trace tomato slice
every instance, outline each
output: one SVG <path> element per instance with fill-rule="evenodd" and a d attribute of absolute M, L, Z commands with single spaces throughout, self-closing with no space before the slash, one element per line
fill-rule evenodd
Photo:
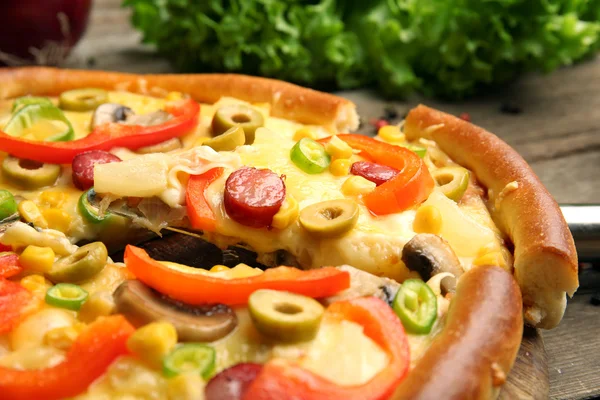
<path fill-rule="evenodd" d="M 37 399 L 52 400 L 75 396 L 86 390 L 91 383 L 101 376 L 116 358 L 127 353 L 126 341 L 135 330 L 121 314 L 108 317 L 100 318 L 86 328 L 78 337 L 66 355 L 65 360 L 53 367 L 36 370 L 22 370 L 0 367 L 0 391 L 2 399 L 19 400 L 32 400 Z"/>
<path fill-rule="evenodd" d="M 332 267 L 328 267 L 305 271 L 295 268 L 282 266 L 268 269 L 263 274 L 242 278 L 226 279 L 214 277 L 205 274 L 191 273 L 169 267 L 152 259 L 145 250 L 128 244 L 125 251 L 124 260 L 127 267 L 139 280 L 161 293 L 188 304 L 201 304 L 220 303 L 230 305 L 246 304 L 250 295 L 255 291 L 261 289 L 271 289 L 287 291 L 315 298 L 330 296 L 350 286 L 350 277 L 348 273 Z"/>
<path fill-rule="evenodd" d="M 186 189 L 186 204 L 188 216 L 191 222 L 192 228 L 209 232 L 215 231 L 216 227 L 216 220 L 213 212 L 205 197 L 205 191 L 209 185 L 221 176 L 225 168 L 219 167 L 208 170 L 204 174 L 190 176 Z"/>
<path fill-rule="evenodd" d="M 23 269 L 19 263 L 19 256 L 15 253 L 10 253 L 0 254 L 0 278 L 8 278 L 16 275 L 20 273 Z"/>
<path fill-rule="evenodd" d="M 30 292 L 19 284 L 0 277 L 0 334 L 6 333 L 11 331 L 15 325 L 19 322 L 23 315 L 23 311 L 29 304 L 33 297 Z"/>
<path fill-rule="evenodd" d="M 364 326 L 364 333 L 379 345 L 389 356 L 389 364 L 370 380 L 362 385 L 348 386 L 340 386 L 305 369 L 292 361 L 277 359 L 268 362 L 245 393 L 243 400 L 276 400 L 289 398 L 292 393 L 294 398 L 306 400 L 328 400 L 332 399 L 357 400 L 386 400 L 409 371 L 410 358 L 408 340 L 402 325 L 391 308 L 380 299 L 371 297 L 335 302 L 328 307 L 325 316 L 347 320 Z"/>

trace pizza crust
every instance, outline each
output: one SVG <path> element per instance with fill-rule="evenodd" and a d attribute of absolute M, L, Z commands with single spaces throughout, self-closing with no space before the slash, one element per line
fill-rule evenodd
<path fill-rule="evenodd" d="M 521 341 L 523 328 L 522 317 L 522 298 L 516 281 L 509 273 L 497 266 L 482 266 L 470 270 L 462 276 L 458 283 L 457 290 L 450 304 L 445 326 L 441 333 L 436 337 L 427 351 L 398 387 L 392 399 L 396 400 L 407 399 L 488 399 L 497 397 L 516 358 Z"/>
<path fill-rule="evenodd" d="M 196 101 L 211 104 L 226 96 L 254 103 L 270 103 L 272 115 L 306 124 L 321 125 L 336 131 L 355 130 L 358 126 L 359 120 L 355 105 L 347 100 L 337 96 L 305 88 L 285 82 L 271 79 L 232 74 L 178 74 L 142 75 L 113 72 L 60 69 L 44 67 L 27 67 L 25 68 L 11 68 L 0 70 L 0 98 L 5 99 L 28 95 L 57 95 L 64 91 L 84 87 L 94 87 L 110 90 L 124 90 L 136 93 L 164 95 L 171 91 L 179 91 L 191 95 Z"/>
<path fill-rule="evenodd" d="M 566 305 L 566 294 L 572 296 L 578 286 L 578 267 L 576 250 L 567 224 L 556 202 L 523 158 L 507 144 L 496 136 L 477 126 L 448 114 L 421 105 L 410 111 L 406 119 L 404 129 L 407 138 L 412 140 L 422 137 L 433 140 L 456 162 L 474 171 L 478 179 L 488 190 L 490 212 L 501 230 L 508 235 L 514 245 L 514 273 L 523 294 L 525 320 L 532 326 L 549 329 L 555 327 L 561 321 Z"/>

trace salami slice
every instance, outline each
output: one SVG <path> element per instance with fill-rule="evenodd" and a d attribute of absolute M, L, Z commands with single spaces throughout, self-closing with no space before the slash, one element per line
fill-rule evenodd
<path fill-rule="evenodd" d="M 72 179 L 75 186 L 81 190 L 86 190 L 90 188 L 94 185 L 94 164 L 102 164 L 116 162 L 121 162 L 120 158 L 108 152 L 100 150 L 93 150 L 76 155 L 72 162 Z"/>
<path fill-rule="evenodd" d="M 363 176 L 362 177 L 374 183 L 378 186 L 382 184 L 395 177 L 399 172 L 399 171 L 393 168 L 379 164 L 371 162 L 363 161 L 354 162 L 350 171 L 353 175 Z"/>

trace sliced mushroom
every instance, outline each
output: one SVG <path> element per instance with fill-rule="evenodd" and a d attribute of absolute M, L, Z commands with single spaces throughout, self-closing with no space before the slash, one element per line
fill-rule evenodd
<path fill-rule="evenodd" d="M 107 123 L 112 123 L 116 122 L 125 121 L 129 117 L 134 115 L 133 110 L 127 107 L 120 104 L 112 103 L 104 103 L 97 107 L 93 115 L 92 122 L 92 128 L 95 128 L 100 125 Z"/>
<path fill-rule="evenodd" d="M 402 260 L 410 270 L 418 272 L 421 276 L 423 280 L 427 281 L 433 276 L 443 272 L 450 272 L 455 278 L 448 277 L 442 280 L 441 287 L 445 293 L 449 292 L 453 293 L 456 288 L 456 281 L 463 274 L 463 269 L 458 258 L 448 243 L 439 236 L 433 234 L 423 233 L 414 236 L 404 247 L 402 253 Z"/>
<path fill-rule="evenodd" d="M 114 296 L 116 307 L 116 312 L 123 314 L 133 323 L 139 326 L 155 321 L 163 320 L 172 323 L 176 329 L 180 341 L 199 342 L 211 342 L 219 339 L 230 333 L 237 326 L 237 318 L 235 313 L 230 307 L 221 304 L 201 306 L 193 306 L 173 300 L 158 293 L 137 280 L 129 280 L 122 283 L 114 292 Z"/>
<path fill-rule="evenodd" d="M 126 118 L 122 123 L 128 125 L 152 126 L 161 124 L 173 118 L 171 114 L 161 110 L 160 110 L 146 114 L 140 115 L 131 115 Z"/>
<path fill-rule="evenodd" d="M 322 302 L 326 305 L 332 304 L 333 302 L 367 296 L 373 296 L 377 297 L 391 305 L 400 286 L 396 281 L 386 278 L 377 276 L 353 267 L 347 265 L 343 265 L 338 268 L 349 273 L 350 277 L 351 286 L 347 289 L 333 296 L 325 298 Z"/>

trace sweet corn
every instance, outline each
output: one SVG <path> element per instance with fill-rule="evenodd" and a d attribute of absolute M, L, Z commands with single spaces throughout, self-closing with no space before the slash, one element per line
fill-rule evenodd
<path fill-rule="evenodd" d="M 294 133 L 293 140 L 298 141 L 302 139 L 303 138 L 309 138 L 315 140 L 317 139 L 317 135 L 315 131 L 313 129 L 306 127 L 304 127 L 299 129 Z"/>
<path fill-rule="evenodd" d="M 437 234 L 441 231 L 442 225 L 442 215 L 438 208 L 434 206 L 430 205 L 426 205 L 419 207 L 416 213 L 415 218 L 413 222 L 413 230 L 417 233 L 428 233 Z"/>
<path fill-rule="evenodd" d="M 285 199 L 281 207 L 277 213 L 273 217 L 271 225 L 277 229 L 283 229 L 287 227 L 291 224 L 297 219 L 299 210 L 298 203 L 293 196 L 288 194 Z"/>
<path fill-rule="evenodd" d="M 55 252 L 49 247 L 41 247 L 33 245 L 28 245 L 19 257 L 19 264 L 26 270 L 41 273 L 47 273 L 51 268 L 55 259 Z"/>
<path fill-rule="evenodd" d="M 492 265 L 499 266 L 503 268 L 507 268 L 507 264 L 505 259 L 503 256 L 501 251 L 493 251 L 478 257 L 473 261 L 473 265 L 477 266 L 488 265 Z"/>
<path fill-rule="evenodd" d="M 86 325 L 82 323 L 78 323 L 68 326 L 64 326 L 52 329 L 45 334 L 44 339 L 45 344 L 56 348 L 61 350 L 65 350 L 69 349 L 75 340 L 79 335 Z"/>
<path fill-rule="evenodd" d="M 335 176 L 344 176 L 349 174 L 352 163 L 349 159 L 345 158 L 346 159 L 336 159 L 332 161 L 329 167 L 331 173 Z"/>
<path fill-rule="evenodd" d="M 175 328 L 170 322 L 154 322 L 140 328 L 127 340 L 127 348 L 145 362 L 154 367 L 160 366 L 163 357 L 173 349 L 177 343 L 177 333 Z"/>
<path fill-rule="evenodd" d="M 37 227 L 44 229 L 48 228 L 48 224 L 47 222 L 41 213 L 37 205 L 33 201 L 29 200 L 24 200 L 19 203 L 18 208 L 19 213 L 22 218 L 27 222 L 33 223 Z"/>
<path fill-rule="evenodd" d="M 169 400 L 183 400 L 204 399 L 204 394 L 205 383 L 200 375 L 192 373 L 183 373 L 167 380 L 167 391 Z"/>
<path fill-rule="evenodd" d="M 39 197 L 39 201 L 43 204 L 51 207 L 55 207 L 59 208 L 63 206 L 63 205 L 67 199 L 67 194 L 62 191 L 52 190 L 48 190 L 42 192 Z"/>
<path fill-rule="evenodd" d="M 345 142 L 336 135 L 329 140 L 326 146 L 326 150 L 330 155 L 332 157 L 336 159 L 348 159 L 353 155 L 353 151 L 351 147 Z"/>
<path fill-rule="evenodd" d="M 348 196 L 367 194 L 374 190 L 376 188 L 376 184 L 360 176 L 350 176 L 342 185 L 341 189 L 342 193 Z"/>
<path fill-rule="evenodd" d="M 20 284 L 25 288 L 31 292 L 37 295 L 41 295 L 45 296 L 46 292 L 53 284 L 43 276 L 39 274 L 33 274 L 25 277 L 20 280 Z"/>
<path fill-rule="evenodd" d="M 394 125 L 388 125 L 381 127 L 378 131 L 378 135 L 382 140 L 387 142 L 392 143 L 404 142 L 406 139 L 405 135 L 401 132 L 399 127 Z"/>
<path fill-rule="evenodd" d="M 41 212 L 43 216 L 47 222 L 49 228 L 57 230 L 66 234 L 69 231 L 72 218 L 67 212 L 58 208 L 48 208 L 50 209 L 45 209 Z"/>
<path fill-rule="evenodd" d="M 175 92 L 169 92 L 165 98 L 168 101 L 174 101 L 183 99 L 183 95 L 181 92 L 177 92 L 173 91 Z"/>
<path fill-rule="evenodd" d="M 217 272 L 226 271 L 230 270 L 230 268 L 224 265 L 215 265 L 208 271 L 211 272 Z"/>
<path fill-rule="evenodd" d="M 107 291 L 99 291 L 92 294 L 82 306 L 78 314 L 78 318 L 85 323 L 91 323 L 101 316 L 107 316 L 113 313 L 115 309 L 115 305 L 113 297 L 111 293 Z"/>

